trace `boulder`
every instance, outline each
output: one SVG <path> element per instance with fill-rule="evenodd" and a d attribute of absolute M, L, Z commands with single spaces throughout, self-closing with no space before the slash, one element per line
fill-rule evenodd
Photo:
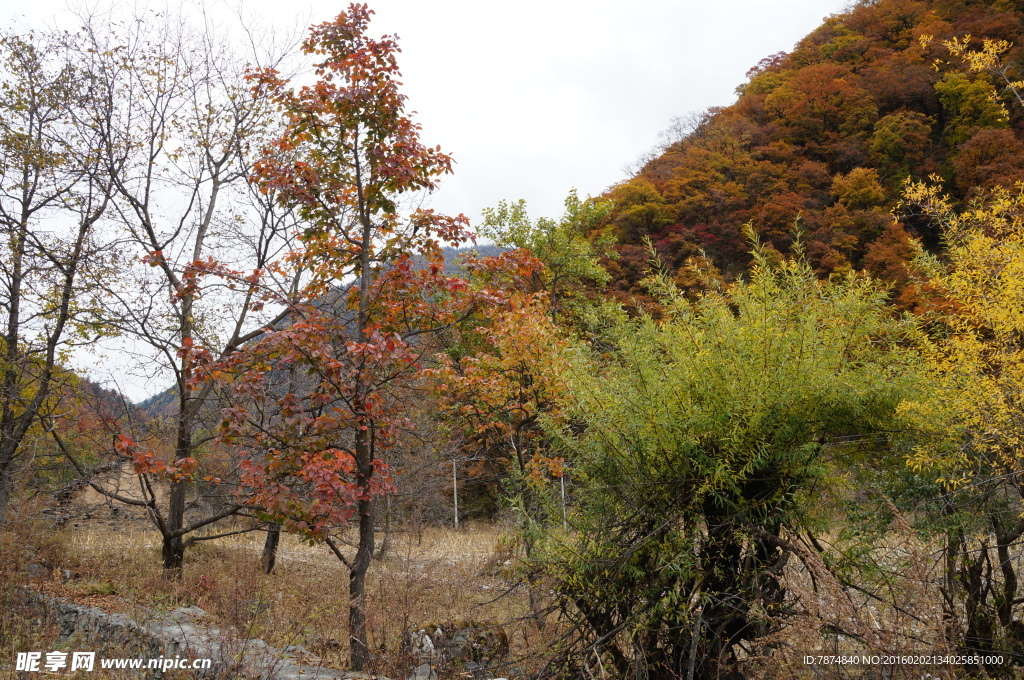
<path fill-rule="evenodd" d="M 432 661 L 447 664 L 465 663 L 484 668 L 495 664 L 508 655 L 509 649 L 508 636 L 499 624 L 469 621 L 451 621 L 442 623 L 432 623 L 416 627 L 406 633 L 403 639 L 403 651 L 421 666 Z"/>

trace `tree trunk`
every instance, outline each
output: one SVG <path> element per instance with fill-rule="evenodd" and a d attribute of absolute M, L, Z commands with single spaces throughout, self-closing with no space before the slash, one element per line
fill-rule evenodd
<path fill-rule="evenodd" d="M 350 664 L 353 671 L 364 671 L 369 661 L 369 653 L 367 640 L 365 598 L 365 578 L 372 559 L 374 544 L 374 532 L 372 506 L 372 500 L 362 500 L 358 504 L 360 518 L 359 523 L 359 543 L 350 574 L 349 590 Z"/>
<path fill-rule="evenodd" d="M 3 379 L 0 385 L 0 531 L 5 527 L 7 510 L 13 493 L 14 481 L 14 461 L 21 438 L 16 436 L 17 420 L 15 405 L 20 401 L 21 391 L 18 370 L 20 363 L 20 311 L 22 276 L 22 264 L 25 251 L 27 225 L 24 216 L 16 240 L 13 261 L 9 264 L 11 272 L 9 287 L 8 311 L 4 336 L 4 362 Z"/>
<path fill-rule="evenodd" d="M 527 587 L 532 615 L 539 630 L 544 630 L 546 621 L 541 590 L 542 583 L 538 574 L 532 568 L 527 577 Z"/>
<path fill-rule="evenodd" d="M 545 618 L 543 599 L 543 583 L 537 570 L 535 558 L 536 554 L 536 547 L 534 537 L 530 534 L 533 530 L 532 524 L 541 524 L 542 520 L 539 509 L 539 502 L 536 498 L 536 491 L 527 485 L 523 490 L 524 506 L 527 517 L 524 518 L 524 555 L 528 571 L 527 576 L 527 588 L 532 615 L 539 630 L 543 630 L 545 626 Z"/>
<path fill-rule="evenodd" d="M 972 656 L 992 652 L 995 644 L 995 617 L 987 601 L 992 587 L 992 569 L 989 553 L 989 546 L 984 541 L 976 552 L 977 558 L 972 558 L 965 549 L 961 563 L 960 579 L 965 592 L 964 609 L 967 627 L 962 642 L 961 653 Z M 981 664 L 965 664 L 967 668 L 981 669 Z"/>
<path fill-rule="evenodd" d="M 162 557 L 165 578 L 173 578 L 180 577 L 183 565 L 184 547 L 184 542 L 180 531 L 184 525 L 185 491 L 185 482 L 171 482 L 170 487 L 166 529 L 163 536 Z"/>
<path fill-rule="evenodd" d="M 946 542 L 944 548 L 944 564 L 943 581 L 940 591 L 942 598 L 942 616 L 946 639 L 951 640 L 957 640 L 961 632 L 959 625 L 959 611 L 957 603 L 959 588 L 958 570 L 961 545 L 964 540 L 963 530 L 958 523 L 952 522 L 952 527 L 946 535 Z M 955 512 L 952 503 L 946 499 L 943 508 L 943 515 L 947 522 Z"/>
<path fill-rule="evenodd" d="M 163 567 L 167 578 L 180 577 L 182 572 L 184 551 L 183 535 L 185 506 L 186 485 L 184 481 L 171 481 L 170 486 L 166 526 L 163 537 Z M 192 455 L 192 408 L 189 382 L 192 376 L 192 370 L 187 353 L 181 352 L 180 375 L 178 379 L 178 406 L 174 460 L 179 461 Z M 180 327 L 181 347 L 186 348 L 192 346 L 192 306 L 194 299 L 192 293 L 182 296 L 181 306 Z M 201 240 L 197 238 L 196 260 L 201 252 Z"/>
<path fill-rule="evenodd" d="M 715 498 L 709 497 L 704 503 L 703 512 L 707 525 L 707 537 L 701 549 L 700 560 L 704 591 L 708 596 L 708 601 L 702 608 L 703 629 L 708 636 L 698 644 L 699 663 L 713 678 L 738 678 L 737 661 L 733 646 L 742 636 L 748 623 L 746 606 L 737 606 L 737 602 L 742 602 L 743 588 L 743 555 L 742 530 L 733 520 L 729 509 L 717 506 Z"/>
<path fill-rule="evenodd" d="M 262 554 L 261 561 L 263 573 L 267 574 L 271 574 L 275 566 L 280 537 L 280 524 L 276 522 L 271 522 L 268 527 L 264 548 Z"/>
<path fill-rule="evenodd" d="M 12 460 L 4 460 L 0 459 L 0 531 L 3 530 L 6 524 L 7 513 L 10 502 L 13 489 L 13 482 L 14 468 Z"/>
<path fill-rule="evenodd" d="M 545 618 L 543 608 L 543 596 L 541 591 L 542 585 L 535 569 L 534 559 L 535 555 L 535 542 L 531 534 L 535 526 L 542 526 L 541 505 L 540 501 L 536 496 L 537 492 L 528 484 L 524 484 L 522 494 L 524 515 L 521 528 L 523 532 L 525 560 L 528 568 L 527 581 L 527 588 L 532 614 L 538 629 L 543 630 L 545 625 Z M 510 439 L 516 458 L 519 473 L 524 476 L 527 474 L 527 455 L 520 444 L 519 437 L 520 431 L 529 423 L 521 423 L 516 429 L 515 433 Z"/>
<path fill-rule="evenodd" d="M 361 496 L 357 506 L 359 518 L 359 538 L 357 551 L 351 565 L 349 591 L 350 667 L 355 671 L 364 671 L 369 661 L 366 625 L 365 594 L 365 578 L 372 561 L 374 551 L 375 535 L 373 511 L 373 501 L 370 497 L 370 482 L 373 472 L 372 460 L 373 452 L 372 424 L 366 429 L 357 429 L 355 439 L 355 454 L 357 469 L 357 483 Z"/>
<path fill-rule="evenodd" d="M 180 577 L 183 564 L 184 546 L 182 531 L 184 523 L 186 484 L 183 480 L 170 482 L 166 528 L 163 537 L 163 566 L 166 577 Z M 187 358 L 182 357 L 182 378 L 178 386 L 180 392 L 175 451 L 175 461 L 192 456 L 192 432 L 188 380 L 192 376 Z M 186 299 L 182 305 L 186 315 L 183 324 L 183 342 L 191 336 L 191 328 L 187 315 L 191 310 L 191 301 Z"/>

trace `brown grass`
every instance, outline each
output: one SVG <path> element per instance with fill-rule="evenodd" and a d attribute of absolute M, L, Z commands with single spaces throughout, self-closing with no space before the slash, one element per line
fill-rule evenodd
<path fill-rule="evenodd" d="M 796 550 L 786 569 L 787 606 L 800 614 L 787 618 L 781 630 L 758 642 L 762 650 L 771 650 L 770 656 L 750 659 L 749 668 L 753 677 L 780 680 L 788 678 L 886 678 L 890 680 L 916 680 L 927 677 L 937 680 L 955 680 L 961 672 L 958 667 L 939 664 L 842 664 L 810 666 L 803 661 L 805 656 L 887 657 L 956 655 L 956 646 L 950 642 L 943 617 L 939 565 L 934 557 L 940 546 L 922 540 L 910 526 L 898 518 L 892 531 L 875 548 L 875 557 L 883 567 L 873 576 L 864 573 L 856 579 L 856 589 L 842 582 L 834 570 L 827 567 L 820 554 L 792 535 L 787 538 Z M 821 544 L 830 547 L 830 536 L 818 537 Z"/>
<path fill-rule="evenodd" d="M 24 558 L 8 567 L 4 583 L 25 583 L 28 564 L 45 561 L 47 577 L 33 580 L 31 587 L 79 602 L 144 618 L 147 609 L 168 610 L 184 606 L 200 606 L 212 616 L 211 625 L 232 629 L 240 639 L 260 638 L 277 647 L 300 645 L 322 658 L 325 666 L 345 669 L 348 655 L 348 572 L 325 547 L 308 545 L 291 536 L 283 536 L 274 574 L 263 575 L 259 562 L 263 534 L 248 534 L 199 543 L 188 549 L 182 579 L 165 579 L 160 568 L 158 533 L 147 529 L 114 530 L 105 524 L 84 522 L 77 529 L 38 535 L 22 544 L 28 546 Z M 503 624 L 516 658 L 537 650 L 547 641 L 523 618 L 528 610 L 527 594 L 502 578 L 502 569 L 513 569 L 501 528 L 479 523 L 458 531 L 448 528 L 425 528 L 420 532 L 395 532 L 387 558 L 373 562 L 367 581 L 369 643 L 374 654 L 372 670 L 396 679 L 407 676 L 411 661 L 401 656 L 403 632 L 430 623 L 463 620 Z M 31 633 L 14 628 L 6 613 L 0 620 L 0 647 L 20 650 L 57 639 L 51 622 L 33 628 Z"/>
<path fill-rule="evenodd" d="M 101 600 L 110 600 L 109 596 L 89 592 L 97 584 L 90 579 L 73 586 L 59 586 L 66 565 L 74 565 L 66 553 L 66 536 L 54 533 L 48 525 L 37 521 L 15 522 L 6 532 L 0 532 L 0 649 L 0 680 L 21 680 L 31 676 L 15 671 L 16 652 L 95 651 L 98 658 L 136 656 L 114 646 L 91 643 L 86 644 L 74 639 L 61 640 L 59 626 L 52 613 L 32 604 L 25 589 L 38 591 L 63 590 L 82 603 L 109 609 Z M 98 666 L 91 672 L 63 672 L 58 676 L 74 680 L 81 677 L 99 680 L 139 680 L 142 676 L 138 670 L 104 670 Z M 170 671 L 162 676 L 167 680 L 184 680 L 195 676 L 178 671 Z M 117 609 L 132 611 L 133 604 L 119 599 Z M 41 672 L 38 677 L 49 677 Z"/>
<path fill-rule="evenodd" d="M 103 521 L 81 521 L 78 528 L 59 532 L 42 523 L 25 522 L 0 535 L 0 650 L 67 650 L 69 643 L 59 641 L 54 622 L 25 606 L 19 588 L 25 586 L 143 619 L 148 611 L 197 605 L 212 615 L 211 625 L 234 631 L 239 640 L 259 638 L 276 647 L 300 645 L 322 658 L 326 666 L 344 669 L 347 663 L 348 573 L 325 547 L 308 545 L 291 536 L 283 536 L 275 573 L 262 575 L 259 563 L 263 534 L 246 534 L 198 544 L 188 550 L 181 580 L 165 579 L 160 568 L 158 533 L 134 522 L 119 531 Z M 860 665 L 810 668 L 802 661 L 805 654 L 880 655 L 940 654 L 953 652 L 942 617 L 936 547 L 921 540 L 909 526 L 899 522 L 876 548 L 880 563 L 888 566 L 873 578 L 859 577 L 857 585 L 875 594 L 875 599 L 842 584 L 814 551 L 807 549 L 790 560 L 786 570 L 788 608 L 798 614 L 785 618 L 782 628 L 750 650 L 745 669 L 755 678 L 919 678 L 925 675 L 952 680 L 960 669 L 945 667 L 880 668 Z M 388 557 L 373 563 L 367 582 L 369 643 L 373 652 L 372 670 L 397 680 L 407 678 L 412 661 L 402 655 L 403 632 L 433 623 L 464 620 L 502 624 L 510 638 L 513 659 L 527 672 L 536 668 L 559 629 L 555 621 L 542 633 L 528 617 L 529 605 L 525 589 L 513 587 L 520 567 L 514 543 L 499 526 L 476 523 L 460 530 L 425 526 L 421 532 L 395 532 Z M 0 680 L 13 679 L 13 655 L 0 656 Z M 441 678 L 457 677 L 455 668 L 442 669 Z M 140 677 L 93 674 L 88 677 Z M 796 546 L 799 537 L 787 537 Z"/>

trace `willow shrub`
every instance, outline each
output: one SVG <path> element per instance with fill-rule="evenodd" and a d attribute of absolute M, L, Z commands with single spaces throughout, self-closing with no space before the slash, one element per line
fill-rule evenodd
<path fill-rule="evenodd" d="M 570 543 L 550 551 L 562 609 L 578 623 L 549 667 L 552 675 L 586 675 L 583 668 L 612 667 L 616 677 L 728 677 L 740 671 L 736 647 L 775 631 L 784 608 L 783 568 L 790 554 L 787 537 L 814 521 L 827 521 L 829 492 L 838 478 L 824 451 L 836 436 L 864 435 L 877 442 L 897 426 L 897 406 L 915 386 L 918 362 L 913 328 L 885 306 L 885 290 L 863 276 L 823 282 L 800 260 L 773 265 L 755 244 L 755 265 L 749 279 L 689 303 L 661 278 L 653 279 L 666 311 L 660 321 L 646 316 L 617 324 L 610 338 L 576 354 L 566 375 L 576 412 L 570 428 L 550 428 L 574 466 L 577 506 Z"/>

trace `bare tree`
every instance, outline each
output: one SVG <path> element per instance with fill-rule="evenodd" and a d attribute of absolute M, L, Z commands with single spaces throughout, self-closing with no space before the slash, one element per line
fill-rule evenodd
<path fill-rule="evenodd" d="M 267 303 L 270 289 L 284 293 L 298 282 L 280 277 L 273 264 L 289 247 L 294 228 L 289 212 L 249 185 L 250 157 L 260 151 L 274 123 L 270 106 L 250 93 L 241 75 L 260 55 L 245 59 L 214 38 L 212 28 L 197 29 L 170 13 L 117 24 L 87 19 L 85 31 L 87 68 L 110 101 L 104 116 L 92 121 L 102 141 L 102 162 L 113 192 L 112 221 L 126 259 L 119 276 L 107 281 L 99 325 L 115 329 L 131 346 L 124 356 L 156 384 L 166 379 L 168 402 L 159 415 L 173 444 L 165 449 L 147 445 L 145 432 L 125 432 L 119 453 L 132 455 L 138 468 L 163 472 L 170 489 L 161 503 L 147 476 L 143 480 L 143 500 L 118 499 L 144 506 L 163 539 L 163 568 L 176 572 L 181 569 L 186 545 L 201 538 L 191 534 L 241 510 L 224 483 L 204 485 L 220 502 L 206 505 L 188 499 L 189 489 L 200 490 L 199 472 L 209 449 L 218 408 L 211 388 L 192 379 L 196 360 L 226 357 L 284 316 Z"/>
<path fill-rule="evenodd" d="M 97 224 L 110 202 L 111 186 L 98 172 L 96 130 L 79 124 L 103 104 L 92 82 L 72 59 L 71 37 L 63 34 L 4 34 L 0 35 L 0 53 L 4 75 L 0 77 L 0 306 L 3 316 L 3 335 L 0 344 L 0 527 L 4 526 L 16 479 L 18 463 L 26 438 L 55 398 L 61 354 L 78 334 L 71 332 L 91 306 L 90 291 L 83 286 L 83 275 L 103 265 L 102 250 L 97 244 Z"/>

